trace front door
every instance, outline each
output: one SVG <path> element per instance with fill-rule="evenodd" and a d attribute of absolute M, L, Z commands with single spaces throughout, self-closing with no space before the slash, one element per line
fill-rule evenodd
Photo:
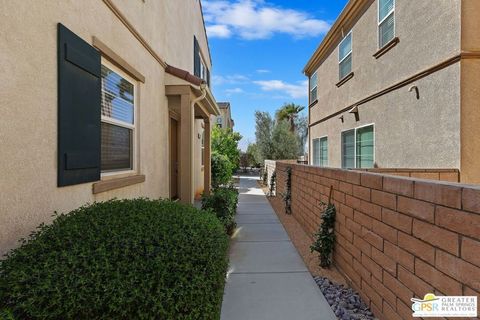
<path fill-rule="evenodd" d="M 178 122 L 174 119 L 170 117 L 170 196 L 173 200 L 178 198 L 178 166 L 179 168 L 178 161 L 178 131 L 177 133 L 178 126 Z"/>

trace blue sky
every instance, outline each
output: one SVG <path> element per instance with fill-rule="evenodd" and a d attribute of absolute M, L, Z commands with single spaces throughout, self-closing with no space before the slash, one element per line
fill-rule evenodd
<path fill-rule="evenodd" d="M 346 4 L 346 0 L 202 0 L 206 25 L 213 62 L 212 83 L 213 91 L 217 101 L 231 101 L 235 130 L 240 132 L 244 138 L 241 143 L 241 148 L 245 150 L 247 143 L 255 141 L 255 131 L 254 114 L 255 110 L 267 111 L 273 113 L 285 103 L 293 102 L 305 106 L 307 105 L 307 79 L 302 73 L 302 69 Z"/>

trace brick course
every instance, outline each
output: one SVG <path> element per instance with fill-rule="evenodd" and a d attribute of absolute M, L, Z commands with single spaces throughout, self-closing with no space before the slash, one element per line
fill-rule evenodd
<path fill-rule="evenodd" d="M 420 297 L 429 292 L 448 295 L 479 294 L 480 287 L 480 188 L 453 183 L 391 176 L 374 173 L 316 167 L 277 162 L 277 189 L 279 193 L 284 192 L 287 165 L 292 168 L 292 214 L 311 236 L 317 231 L 321 222 L 322 202 L 328 202 L 329 188 L 333 186 L 333 202 L 338 210 L 335 230 L 337 237 L 333 261 L 351 282 L 380 319 L 411 319 L 410 298 Z"/>

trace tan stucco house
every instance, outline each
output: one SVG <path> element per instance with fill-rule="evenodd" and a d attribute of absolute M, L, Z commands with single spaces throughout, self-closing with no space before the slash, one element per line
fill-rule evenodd
<path fill-rule="evenodd" d="M 480 1 L 476 0 L 350 0 L 305 67 L 304 72 L 309 78 L 309 139 L 310 161 L 313 165 L 386 171 L 392 169 L 400 174 L 427 178 L 431 176 L 441 179 L 469 183 L 480 183 L 480 35 Z"/>
<path fill-rule="evenodd" d="M 211 61 L 200 0 L 169 1 L 127 0 L 1 1 L 0 5 L 0 71 L 9 79 L 0 83 L 0 136 L 2 177 L 0 181 L 0 254 L 16 246 L 18 239 L 26 236 L 42 222 L 51 222 L 53 211 L 66 212 L 88 203 L 116 198 L 148 197 L 153 198 L 176 198 L 185 203 L 193 203 L 196 190 L 208 191 L 210 186 L 210 119 L 219 115 L 220 111 L 209 88 Z"/>
<path fill-rule="evenodd" d="M 226 128 L 234 130 L 233 129 L 234 125 L 234 121 L 232 118 L 231 110 L 231 106 L 230 102 L 218 102 L 219 109 L 220 111 L 220 115 L 215 118 L 216 124 L 219 128 Z"/>

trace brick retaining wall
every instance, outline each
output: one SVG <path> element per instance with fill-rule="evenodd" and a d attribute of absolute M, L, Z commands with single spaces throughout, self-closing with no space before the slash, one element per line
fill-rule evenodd
<path fill-rule="evenodd" d="M 287 165 L 292 168 L 292 214 L 309 234 L 316 232 L 319 226 L 321 210 L 320 201 L 327 202 L 330 186 L 333 186 L 333 202 L 338 210 L 335 229 L 337 238 L 334 256 L 335 265 L 347 276 L 353 287 L 359 291 L 379 319 L 411 319 L 411 297 L 423 298 L 428 291 L 443 295 L 480 295 L 480 187 L 443 182 L 382 175 L 374 173 L 315 167 L 277 162 L 277 192 L 284 192 Z"/>

